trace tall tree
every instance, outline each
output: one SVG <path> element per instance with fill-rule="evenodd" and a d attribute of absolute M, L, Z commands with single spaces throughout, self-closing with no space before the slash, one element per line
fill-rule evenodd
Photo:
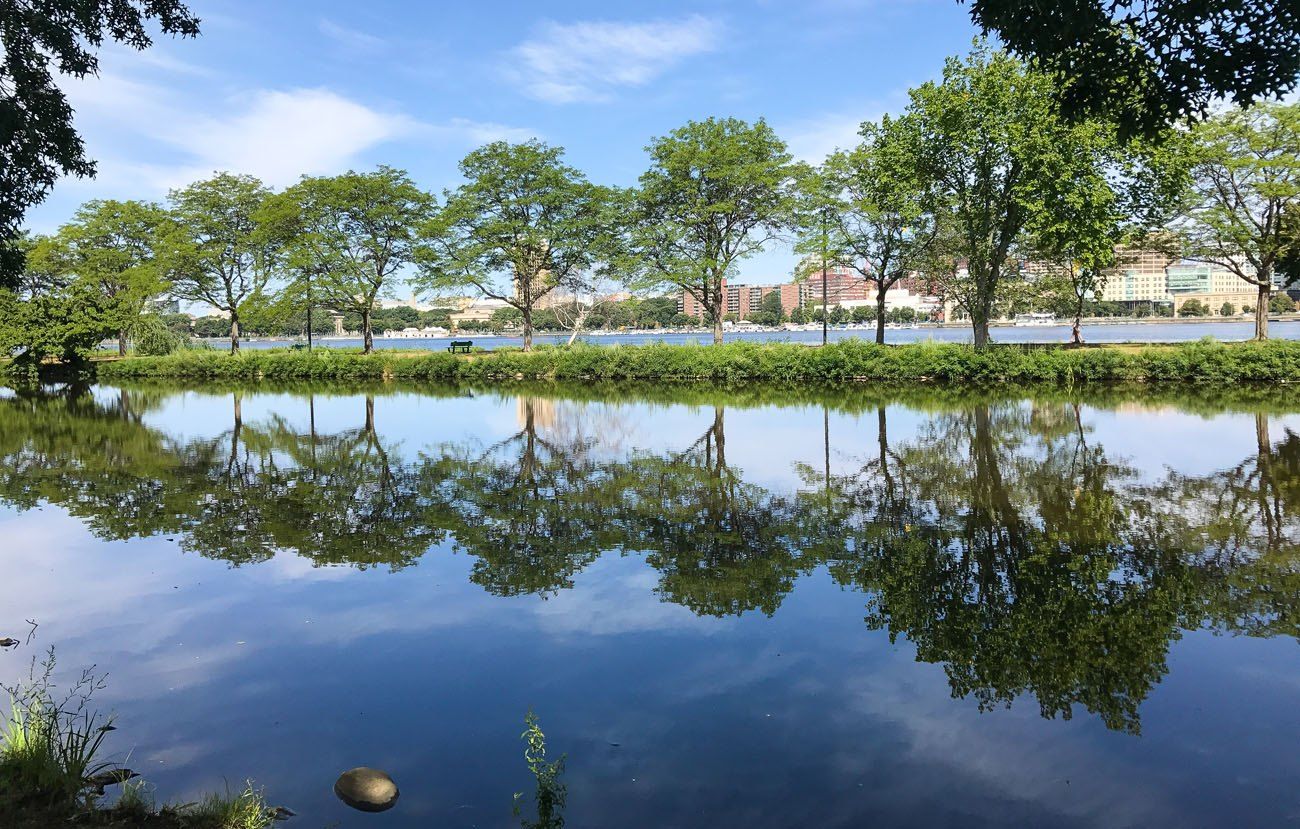
<path fill-rule="evenodd" d="M 1099 121 L 1085 121 L 1072 130 L 1071 152 L 1061 160 L 1066 166 L 1061 176 L 1043 184 L 1049 209 L 1037 212 L 1028 223 L 1028 253 L 1051 270 L 1048 279 L 1039 281 L 1040 294 L 1063 293 L 1072 318 L 1071 343 L 1082 344 L 1081 321 L 1087 301 L 1101 296 L 1110 274 L 1142 248 L 1169 248 L 1169 234 L 1158 232 L 1175 214 L 1186 185 L 1186 143 L 1182 136 L 1168 135 L 1153 143 L 1138 138 L 1121 144 L 1112 125 Z"/>
<path fill-rule="evenodd" d="M 160 238 L 170 231 L 171 223 L 167 212 L 158 205 L 136 201 L 95 200 L 85 204 L 76 213 L 72 221 L 60 229 L 56 239 L 60 266 L 95 285 L 104 297 L 106 310 L 117 318 L 118 353 L 125 357 L 129 333 L 146 309 L 148 302 L 166 292 L 169 287 L 157 251 Z"/>
<path fill-rule="evenodd" d="M 1118 123 L 1123 138 L 1144 134 L 1150 138 L 1175 121 L 1204 117 L 1215 100 L 1228 99 L 1242 106 L 1294 89 L 1300 68 L 1300 8 L 1291 0 L 1073 0 L 1061 3 L 1043 3 L 1038 0 L 971 0 L 972 17 L 987 32 L 995 30 L 1010 50 L 1062 79 L 1056 94 L 1068 116 L 1094 116 Z"/>
<path fill-rule="evenodd" d="M 525 351 L 532 349 L 533 315 L 558 287 L 571 292 L 582 292 L 589 271 L 612 258 L 616 224 L 615 191 L 590 183 L 582 172 L 562 162 L 564 150 L 535 140 L 514 144 L 498 140 L 470 153 L 459 164 L 466 183 L 447 195 L 445 204 L 423 227 L 419 253 L 420 274 L 414 282 L 427 294 L 450 288 L 471 286 L 485 296 L 505 302 L 520 312 Z"/>
<path fill-rule="evenodd" d="M 861 129 L 863 140 L 854 150 L 834 153 L 826 160 L 825 173 L 833 183 L 838 205 L 833 214 L 835 225 L 833 234 L 845 264 L 873 283 L 876 290 L 876 343 L 885 342 L 886 296 L 888 291 L 915 269 L 935 237 L 933 221 L 925 209 L 924 194 L 914 160 L 918 144 L 914 118 L 895 120 L 885 116 L 880 124 L 864 123 Z"/>
<path fill-rule="evenodd" d="M 97 50 L 107 38 L 141 51 L 152 44 L 145 24 L 154 19 L 163 33 L 191 38 L 199 33 L 199 21 L 180 0 L 61 0 L 42 2 L 0 0 L 0 285 L 15 285 L 22 268 L 22 248 L 15 244 L 26 208 L 41 202 L 61 175 L 90 176 L 95 173 L 95 163 L 86 157 L 82 140 L 73 125 L 73 109 L 55 82 L 55 73 L 78 78 L 98 73 Z"/>
<path fill-rule="evenodd" d="M 675 284 L 699 301 L 713 324 L 714 343 L 721 343 L 726 279 L 738 262 L 762 249 L 763 245 L 791 226 L 793 214 L 792 182 L 795 169 L 785 144 L 762 119 L 752 125 L 739 119 L 712 119 L 693 121 L 650 143 L 651 168 L 640 177 L 630 243 L 643 286 Z"/>
<path fill-rule="evenodd" d="M 1181 228 L 1187 258 L 1220 266 L 1257 288 L 1258 299 L 1255 305 L 1255 338 L 1268 338 L 1268 307 L 1278 266 L 1298 242 L 1284 221 L 1288 212 L 1300 206 L 1300 105 L 1273 104 L 1229 112 L 1200 125 L 1194 133 L 1195 145 L 1192 150 L 1192 194 Z"/>
<path fill-rule="evenodd" d="M 948 59 L 941 83 L 929 82 L 912 91 L 903 129 L 916 134 L 916 164 L 919 178 L 926 192 L 925 205 L 941 226 L 950 226 L 964 269 L 957 264 L 946 278 L 946 290 L 970 315 L 976 349 L 988 345 L 988 328 L 1000 287 L 1009 273 L 1009 257 L 1027 225 L 1055 207 L 1047 196 L 1052 184 L 1070 171 L 1069 159 L 1078 140 L 1075 128 L 1061 121 L 1051 95 L 1052 87 L 1049 77 L 1029 70 L 1013 57 L 978 42 L 968 59 Z"/>
<path fill-rule="evenodd" d="M 275 267 L 279 242 L 259 226 L 260 212 L 271 192 L 253 176 L 220 173 L 211 178 L 171 192 L 170 199 L 176 226 L 162 241 L 168 269 L 175 295 L 188 301 L 205 303 L 229 315 L 231 352 L 239 352 L 240 314 L 245 302 L 264 289 Z"/>
<path fill-rule="evenodd" d="M 306 177 L 283 193 L 270 198 L 259 218 L 268 228 L 280 223 L 293 230 L 282 237 L 286 239 L 287 264 L 300 274 L 315 275 L 305 286 L 312 292 L 312 300 L 319 300 L 339 311 L 351 311 L 360 315 L 365 354 L 373 352 L 372 314 L 380 297 L 391 292 L 394 275 L 414 261 L 419 227 L 431 216 L 432 198 L 413 183 L 405 172 L 382 165 L 374 173 L 349 172 L 335 177 Z"/>

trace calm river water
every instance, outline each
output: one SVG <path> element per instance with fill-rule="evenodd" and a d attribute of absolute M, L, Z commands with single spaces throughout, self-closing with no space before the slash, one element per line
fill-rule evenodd
<path fill-rule="evenodd" d="M 533 786 L 519 737 L 527 711 L 537 712 L 552 758 L 565 753 L 568 827 L 1280 826 L 1300 822 L 1300 399 L 1278 395 L 1171 399 L 1145 394 L 1033 397 L 858 390 L 837 393 L 588 388 L 349 390 L 305 386 L 283 391 L 100 387 L 0 394 L 0 635 L 24 636 L 26 618 L 39 622 L 35 643 L 0 654 L 0 680 L 16 680 L 39 648 L 55 646 L 64 676 L 92 663 L 110 675 L 97 703 L 119 715 L 109 748 L 172 800 L 252 778 L 299 815 L 289 826 L 508 827 L 530 813 Z M 376 817 L 349 811 L 330 791 L 337 774 L 359 764 L 387 769 L 403 791 L 396 809 Z"/>

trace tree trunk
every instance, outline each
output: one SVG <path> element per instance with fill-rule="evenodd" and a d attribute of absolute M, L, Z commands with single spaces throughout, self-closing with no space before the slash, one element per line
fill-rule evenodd
<path fill-rule="evenodd" d="M 971 321 L 972 319 L 974 345 L 977 350 L 982 350 L 988 345 L 989 339 L 989 324 L 987 319 L 979 319 L 976 315 L 972 314 Z"/>
<path fill-rule="evenodd" d="M 1269 307 L 1272 291 L 1271 279 L 1266 279 L 1258 287 L 1258 294 L 1255 312 L 1255 339 L 1260 341 L 1268 339 L 1268 321 Z"/>
<path fill-rule="evenodd" d="M 566 347 L 571 347 L 575 341 L 585 323 L 585 317 L 581 311 L 574 311 L 577 315 L 573 328 L 566 344 Z"/>
<path fill-rule="evenodd" d="M 127 333 L 125 329 L 121 329 L 118 333 L 118 352 L 120 357 L 125 357 L 127 354 Z"/>
<path fill-rule="evenodd" d="M 1084 300 L 1082 296 L 1076 295 L 1077 301 L 1073 321 L 1071 336 L 1071 343 L 1077 346 L 1083 344 L 1081 333 L 1081 319 L 1083 314 Z"/>
<path fill-rule="evenodd" d="M 237 312 L 231 311 L 231 355 L 239 353 L 240 344 L 239 342 L 240 334 L 240 329 L 239 320 Z"/>
<path fill-rule="evenodd" d="M 717 275 L 712 280 L 710 287 L 710 292 L 712 296 L 713 336 L 713 345 L 721 345 L 723 340 L 724 295 L 723 276 Z"/>
<path fill-rule="evenodd" d="M 531 308 L 521 309 L 522 314 L 523 332 L 523 349 L 526 353 L 532 350 L 533 340 L 533 329 L 531 317 Z"/>
<path fill-rule="evenodd" d="M 883 284 L 878 285 L 877 296 L 876 344 L 885 344 L 886 304 L 886 298 L 887 288 Z"/>
<path fill-rule="evenodd" d="M 363 354 L 372 354 L 374 349 L 373 338 L 373 333 L 371 319 L 371 310 L 367 308 L 362 311 Z"/>

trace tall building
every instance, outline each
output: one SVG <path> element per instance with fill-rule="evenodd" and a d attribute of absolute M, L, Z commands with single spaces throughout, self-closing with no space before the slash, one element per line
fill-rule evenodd
<path fill-rule="evenodd" d="M 1134 248 L 1122 248 L 1118 251 L 1120 263 L 1109 276 L 1100 297 L 1101 301 L 1130 303 L 1147 302 L 1171 302 L 1166 270 L 1173 260 L 1167 254 L 1158 250 Z"/>
<path fill-rule="evenodd" d="M 828 303 L 833 305 L 843 301 L 855 301 L 872 299 L 875 291 L 874 281 L 863 277 L 859 272 L 847 266 L 837 265 L 828 267 L 826 271 L 826 298 Z M 823 296 L 821 272 L 819 268 L 798 284 L 800 289 L 800 304 L 821 304 Z"/>
<path fill-rule="evenodd" d="M 783 312 L 788 314 L 800 305 L 801 300 L 800 285 L 793 283 L 774 285 L 752 285 L 736 283 L 727 283 L 724 279 L 723 286 L 723 315 L 735 315 L 737 319 L 748 319 L 761 309 L 763 300 L 773 292 L 780 295 Z M 678 309 L 681 313 L 701 319 L 705 316 L 704 306 L 689 291 L 683 290 L 678 301 Z"/>

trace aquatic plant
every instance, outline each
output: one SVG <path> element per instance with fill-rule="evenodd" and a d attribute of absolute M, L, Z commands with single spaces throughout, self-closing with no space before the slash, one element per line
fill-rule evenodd
<path fill-rule="evenodd" d="M 552 762 L 547 762 L 545 736 L 540 727 L 538 717 L 529 709 L 525 719 L 526 729 L 520 736 L 525 743 L 524 757 L 529 770 L 537 781 L 534 798 L 537 814 L 536 822 L 521 816 L 521 826 L 525 829 L 562 829 L 564 822 L 563 812 L 567 797 L 567 788 L 561 779 L 564 769 L 565 755 Z M 514 815 L 520 816 L 523 793 L 515 793 Z"/>

